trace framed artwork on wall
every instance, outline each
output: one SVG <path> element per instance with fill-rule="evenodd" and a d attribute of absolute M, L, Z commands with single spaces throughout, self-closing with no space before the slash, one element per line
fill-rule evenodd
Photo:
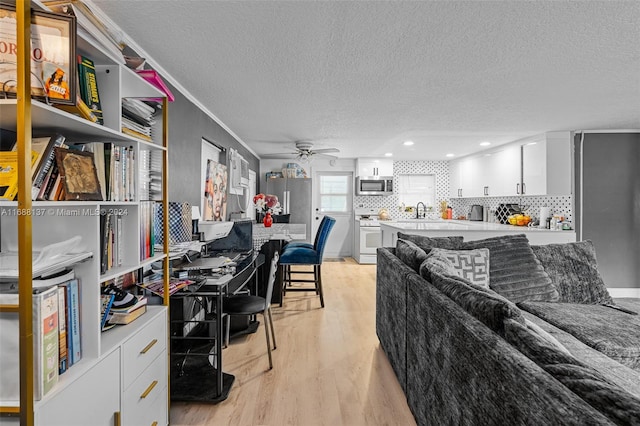
<path fill-rule="evenodd" d="M 227 198 L 227 166 L 212 160 L 207 160 L 207 164 L 205 186 L 205 203 L 203 216 L 203 220 L 208 221 L 225 221 L 226 216 Z"/>
<path fill-rule="evenodd" d="M 58 14 L 36 10 L 31 11 L 31 89 L 32 97 L 58 104 L 75 105 L 76 101 L 77 74 L 76 69 L 76 17 Z M 0 3 L 0 91 L 3 96 L 15 96 L 17 83 L 17 19 L 15 6 L 5 3 Z"/>

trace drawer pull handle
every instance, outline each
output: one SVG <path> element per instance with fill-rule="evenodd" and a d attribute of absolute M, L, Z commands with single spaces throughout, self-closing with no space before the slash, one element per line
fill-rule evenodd
<path fill-rule="evenodd" d="M 142 354 L 146 354 L 158 341 L 157 339 L 153 339 L 140 353 Z"/>
<path fill-rule="evenodd" d="M 158 381 L 156 380 L 155 379 L 143 393 L 140 397 L 142 399 L 146 398 L 156 385 L 157 385 Z"/>
<path fill-rule="evenodd" d="M 121 426 L 121 415 L 120 411 L 116 411 L 118 412 L 114 412 L 114 426 Z"/>
<path fill-rule="evenodd" d="M 155 421 L 150 425 L 152 426 L 156 426 L 159 424 L 157 423 L 159 422 Z"/>

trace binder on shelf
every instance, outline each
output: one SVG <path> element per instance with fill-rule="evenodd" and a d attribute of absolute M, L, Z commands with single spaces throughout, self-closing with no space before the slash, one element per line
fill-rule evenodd
<path fill-rule="evenodd" d="M 33 296 L 34 316 L 33 314 L 34 328 L 34 375 L 35 379 L 34 390 L 34 399 L 39 400 L 49 392 L 50 392 L 58 381 L 59 373 L 59 358 L 58 347 L 59 343 L 58 324 L 58 292 L 57 287 L 52 287 L 43 291 L 37 291 Z"/>

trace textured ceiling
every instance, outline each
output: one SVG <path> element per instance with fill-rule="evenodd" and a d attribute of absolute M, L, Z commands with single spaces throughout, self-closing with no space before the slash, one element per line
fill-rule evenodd
<path fill-rule="evenodd" d="M 311 140 L 317 148 L 338 147 L 342 158 L 380 156 L 391 151 L 396 159 L 443 159 L 448 152 L 461 156 L 480 149 L 478 142 L 489 141 L 496 145 L 547 131 L 564 130 L 640 128 L 640 2 L 490 1 L 201 1 L 95 0 L 91 2 L 115 23 L 162 69 L 258 154 L 288 151 L 296 140 Z M 407 138 L 416 142 L 412 149 L 401 145 Z"/>

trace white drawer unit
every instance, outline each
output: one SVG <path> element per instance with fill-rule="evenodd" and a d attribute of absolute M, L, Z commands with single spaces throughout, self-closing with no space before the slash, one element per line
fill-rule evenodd
<path fill-rule="evenodd" d="M 167 363 L 167 357 L 166 350 L 157 356 L 155 360 L 151 363 L 123 393 L 122 404 L 122 425 L 167 425 L 167 384 L 168 380 Z M 157 409 L 159 406 L 164 406 L 165 410 Z"/>
<path fill-rule="evenodd" d="M 122 347 L 123 352 L 123 388 L 125 392 L 136 379 L 154 360 L 158 355 L 162 353 L 166 354 L 167 342 L 167 324 L 166 315 L 159 315 L 132 337 L 124 343 Z"/>

